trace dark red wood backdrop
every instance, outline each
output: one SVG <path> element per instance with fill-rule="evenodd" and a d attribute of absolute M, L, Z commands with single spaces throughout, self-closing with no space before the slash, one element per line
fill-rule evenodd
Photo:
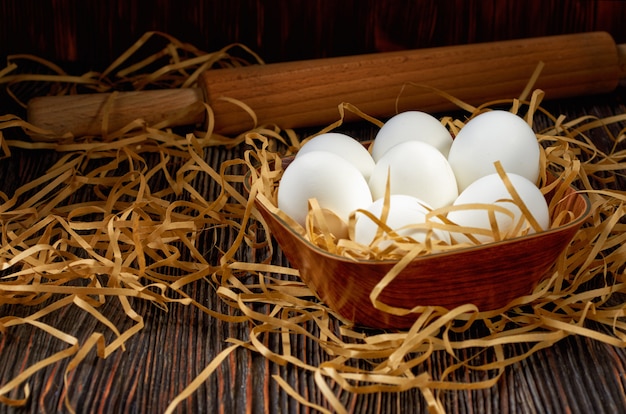
<path fill-rule="evenodd" d="M 135 0 L 88 1 L 83 0 L 2 0 L 0 4 L 0 57 L 16 53 L 31 53 L 59 62 L 77 62 L 94 70 L 108 64 L 144 33 L 152 30 L 163 31 L 207 51 L 215 50 L 233 42 L 241 42 L 257 51 L 268 62 L 362 53 L 399 48 L 412 48 L 597 30 L 609 31 L 619 43 L 626 42 L 626 2 L 619 0 L 442 0 L 343 0 L 207 0 L 203 1 Z"/>

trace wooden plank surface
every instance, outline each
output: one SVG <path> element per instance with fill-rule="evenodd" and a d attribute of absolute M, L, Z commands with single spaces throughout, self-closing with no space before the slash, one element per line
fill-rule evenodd
<path fill-rule="evenodd" d="M 65 389 L 63 376 L 69 361 L 64 359 L 36 373 L 27 381 L 32 395 L 26 406 L 19 408 L 0 407 L 0 412 L 17 413 L 66 412 L 63 401 L 67 392 L 78 413 L 151 413 L 164 412 L 170 403 L 218 354 L 229 346 L 227 338 L 247 339 L 250 327 L 246 324 L 230 324 L 209 316 L 190 306 L 172 304 L 167 312 L 139 299 L 132 299 L 132 305 L 145 320 L 145 327 L 128 341 L 124 351 L 116 351 L 106 359 L 98 358 L 93 350 L 69 377 L 69 386 Z M 443 392 L 440 397 L 448 413 L 613 413 L 626 411 L 626 350 L 583 337 L 568 337 L 550 348 L 540 351 L 508 368 L 495 387 L 480 390 Z M 178 406 L 177 412 L 259 413 L 266 412 L 312 412 L 284 391 L 271 376 L 278 375 L 302 395 L 314 403 L 329 407 L 310 373 L 290 365 L 280 366 L 255 353 L 240 348 L 230 354 L 213 375 L 195 392 Z M 32 363 L 62 349 L 64 344 L 27 325 L 22 325 L 0 334 L 0 385 L 5 384 Z M 427 410 L 425 401 L 418 390 L 395 393 L 356 395 L 335 389 L 339 399 L 352 413 L 421 413 Z M 10 193 L 21 184 L 41 175 L 60 155 L 52 152 L 15 149 L 12 157 L 0 162 L 0 180 L 3 192 Z M 622 86 L 615 94 L 548 103 L 551 113 L 561 113 L 573 118 L 587 113 L 602 117 L 625 113 L 626 90 Z M 69 307 L 43 320 L 84 341 L 98 326 L 98 322 L 76 307 Z M 200 281 L 186 287 L 186 292 L 208 308 L 226 313 L 233 311 L 218 298 L 212 283 Z M 234 236 L 226 229 L 216 229 L 214 233 L 207 233 L 201 243 L 208 259 L 216 260 L 218 256 L 213 242 L 217 239 L 219 247 L 228 248 Z M 326 357 L 314 341 L 298 336 L 292 346 L 304 361 L 317 364 Z M 119 303 L 112 299 L 103 308 L 101 312 L 124 330 L 133 324 L 123 314 Z M 241 146 L 233 149 L 215 148 L 206 151 L 205 159 L 215 167 L 222 161 L 241 156 Z M 359 123 L 341 127 L 345 132 L 367 139 L 373 136 L 373 128 Z M 0 308 L 0 316 L 26 316 L 34 311 L 21 306 L 3 304 Z M 425 365 L 434 372 L 440 372 L 449 360 L 448 354 L 436 353 Z M 200 181 L 195 184 L 200 191 L 217 191 L 209 182 Z M 272 339 L 266 345 L 277 352 L 281 345 Z M 278 256 L 275 263 L 286 265 L 285 258 Z M 518 352 L 527 351 L 530 345 L 519 345 Z M 90 196 L 77 192 L 73 200 Z M 539 116 L 536 121 L 539 128 L 545 120 Z M 599 331 L 609 334 L 604 327 L 596 327 Z M 312 131 L 298 131 L 304 136 Z"/>
<path fill-rule="evenodd" d="M 404 3 L 397 1 L 277 1 L 235 0 L 227 2 L 193 2 L 188 8 L 163 0 L 92 2 L 61 0 L 45 4 L 37 0 L 7 0 L 0 2 L 0 55 L 30 53 L 85 69 L 103 69 L 147 30 L 161 30 L 210 52 L 236 40 L 254 48 L 267 62 L 522 37 L 607 29 L 618 42 L 625 43 L 626 2 L 611 0 L 569 0 L 536 2 L 464 0 Z M 144 320 L 146 326 L 120 349 L 103 360 L 92 351 L 69 377 L 69 387 L 64 387 L 64 373 L 70 361 L 65 359 L 38 372 L 27 381 L 32 395 L 25 407 L 15 408 L 0 405 L 0 412 L 20 414 L 67 411 L 63 403 L 66 394 L 78 413 L 160 413 L 228 345 L 227 338 L 248 339 L 250 326 L 225 323 L 190 306 L 171 304 L 167 312 L 136 298 L 131 303 Z M 443 392 L 440 397 L 448 413 L 626 413 L 626 350 L 582 337 L 569 337 L 508 368 L 495 387 L 475 391 Z M 271 376 L 277 375 L 310 401 L 329 408 L 312 375 L 291 365 L 281 366 L 241 347 L 229 355 L 212 376 L 178 407 L 178 412 L 210 413 L 315 412 L 288 395 Z M 0 387 L 36 361 L 64 348 L 65 344 L 26 324 L 0 333 Z M 335 389 L 341 402 L 353 413 L 419 413 L 427 411 L 426 402 L 418 390 L 389 394 L 354 395 Z M 41 175 L 61 154 L 15 149 L 11 158 L 0 160 L 0 191 L 10 194 L 23 183 Z M 585 114 L 604 116 L 626 113 L 626 92 L 623 85 L 615 94 L 550 103 L 551 110 L 573 118 Z M 83 341 L 101 325 L 74 306 L 43 319 Z M 214 286 L 203 281 L 186 287 L 186 292 L 208 308 L 225 313 L 233 311 L 217 297 Z M 208 258 L 217 260 L 216 239 L 222 248 L 229 246 L 234 236 L 226 229 L 217 229 L 200 240 Z M 303 360 L 316 364 L 327 357 L 314 341 L 297 336 L 293 345 Z M 117 301 L 110 301 L 100 310 L 123 330 L 131 326 Z M 241 156 L 242 149 L 211 148 L 204 156 L 213 167 L 222 161 Z M 34 311 L 21 306 L 1 304 L 0 316 L 27 316 Z M 427 363 L 427 369 L 440 373 L 449 357 L 438 352 Z M 353 124 L 344 130 L 367 139 L 374 135 L 371 127 Z M 202 180 L 196 184 L 208 195 L 217 188 Z M 281 345 L 273 337 L 266 346 L 277 352 Z M 529 350 L 529 345 L 519 345 L 516 354 Z M 13 111 L 14 107 L 2 106 L 2 114 Z M 278 256 L 275 263 L 286 265 L 285 258 Z M 78 192 L 75 201 L 90 195 Z M 0 94 L 2 105 L 9 100 Z"/>

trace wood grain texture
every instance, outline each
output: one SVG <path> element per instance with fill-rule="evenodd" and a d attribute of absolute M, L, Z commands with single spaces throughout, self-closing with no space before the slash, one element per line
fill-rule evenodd
<path fill-rule="evenodd" d="M 216 130 L 228 133 L 236 133 L 255 127 L 249 114 L 241 108 L 220 98 L 233 98 L 246 103 L 254 112 L 260 125 L 272 121 L 289 128 L 329 124 L 336 119 L 337 106 L 347 101 L 373 117 L 388 117 L 399 111 L 417 107 L 424 111 L 431 113 L 456 109 L 456 105 L 428 88 L 436 88 L 472 105 L 520 95 L 539 63 L 545 64 L 535 87 L 544 90 L 547 97 L 554 99 L 612 91 L 620 80 L 617 49 L 611 36 L 604 32 L 595 32 L 570 35 L 554 36 L 475 44 L 349 56 L 244 67 L 236 70 L 226 69 L 206 71 L 201 78 L 207 98 L 216 114 Z"/>
<path fill-rule="evenodd" d="M 614 0 L 571 0 L 532 2 L 509 0 L 461 0 L 412 2 L 364 0 L 333 1 L 323 0 L 266 0 L 196 1 L 186 7 L 166 0 L 114 0 L 100 3 L 77 0 L 4 0 L 0 2 L 0 57 L 17 53 L 30 53 L 83 69 L 102 70 L 148 30 L 162 30 L 210 52 L 236 40 L 252 47 L 268 62 L 332 56 L 596 30 L 607 30 L 619 42 L 626 42 L 623 26 L 626 13 L 626 2 Z M 15 414 L 65 412 L 62 401 L 67 392 L 79 413 L 162 413 L 171 401 L 226 345 L 225 338 L 247 338 L 248 327 L 226 324 L 188 307 L 173 304 L 167 312 L 137 300 L 134 308 L 142 315 L 147 326 L 129 341 L 126 348 L 100 360 L 93 352 L 71 375 L 69 390 L 63 387 L 63 374 L 69 361 L 61 361 L 34 375 L 29 381 L 32 397 L 25 407 L 14 409 L 0 405 L 0 412 Z M 507 369 L 496 386 L 483 390 L 441 393 L 441 398 L 448 413 L 626 413 L 626 351 L 583 337 L 569 337 Z M 310 400 L 328 408 L 311 375 L 292 366 L 282 367 L 243 349 L 237 349 L 199 389 L 178 407 L 177 413 L 305 413 L 314 412 L 288 396 L 271 377 L 277 374 Z M 31 364 L 64 346 L 24 324 L 0 335 L 0 384 L 4 384 Z M 341 392 L 340 399 L 351 413 L 427 413 L 424 398 L 415 390 L 396 394 L 353 395 Z M 13 156 L 0 162 L 1 190 L 8 193 L 40 174 L 60 156 L 51 152 L 13 150 Z M 546 104 L 553 114 L 606 116 L 626 113 L 626 92 L 623 87 L 613 94 Z M 55 325 L 85 341 L 97 323 L 74 307 L 55 315 Z M 188 287 L 186 292 L 209 308 L 229 312 L 208 283 L 198 283 Z M 325 357 L 313 340 L 297 337 L 293 345 L 305 362 L 317 364 Z M 208 257 L 215 259 L 212 243 L 215 237 L 226 247 L 235 235 L 218 228 L 203 241 Z M 226 159 L 240 156 L 239 150 L 212 149 L 205 157 L 213 166 Z M 128 321 L 119 319 L 120 305 L 110 301 L 101 312 L 125 329 Z M 449 357 L 438 353 L 426 363 L 425 369 L 441 372 Z M 17 306 L 1 305 L 0 315 L 26 316 L 31 311 Z M 372 130 L 357 125 L 344 127 L 346 133 L 358 133 L 365 139 L 372 137 Z M 199 181 L 196 187 L 208 194 L 216 190 L 211 183 Z M 619 176 L 615 185 L 626 189 L 626 181 Z M 278 350 L 280 344 L 267 340 L 269 349 Z M 277 255 L 276 264 L 288 264 L 284 256 Z M 528 345 L 518 345 L 517 354 L 528 350 Z"/>
<path fill-rule="evenodd" d="M 75 63 L 102 70 L 147 31 L 163 31 L 207 51 L 212 51 L 234 42 L 241 42 L 255 49 L 268 62 L 348 55 L 387 50 L 417 48 L 600 30 L 608 31 L 620 42 L 626 42 L 623 22 L 626 15 L 626 3 L 618 0 L 557 0 L 528 2 L 512 0 L 435 0 L 406 2 L 402 0 L 348 0 L 339 2 L 326 0 L 263 0 L 195 1 L 180 4 L 167 0 L 115 0 L 104 2 L 87 2 L 79 0 L 57 0 L 51 3 L 34 0 L 3 0 L 0 4 L 0 57 L 17 53 L 31 53 L 60 62 Z"/>
<path fill-rule="evenodd" d="M 204 119 L 203 92 L 196 88 L 169 89 L 126 92 L 113 94 L 109 93 L 35 97 L 29 101 L 27 111 L 27 118 L 30 123 L 45 129 L 53 130 L 60 136 L 70 131 L 74 136 L 97 135 L 102 134 L 106 114 L 107 132 L 114 132 L 126 126 L 131 122 L 141 119 L 149 126 L 167 120 L 169 126 L 192 125 L 202 123 Z M 176 112 L 181 115 L 175 117 Z"/>
<path fill-rule="evenodd" d="M 218 354 L 227 347 L 226 338 L 246 339 L 249 326 L 227 324 L 189 307 L 175 304 L 166 312 L 145 302 L 133 300 L 132 304 L 145 321 L 145 328 L 129 341 L 125 351 L 116 351 L 106 359 L 98 358 L 93 351 L 71 375 L 68 390 L 63 387 L 63 374 L 69 361 L 61 361 L 37 373 L 28 382 L 33 396 L 25 407 L 14 409 L 2 406 L 0 412 L 19 414 L 50 412 L 64 412 L 63 399 L 67 393 L 79 413 L 148 413 L 163 412 L 174 397 Z M 512 365 L 494 387 L 482 390 L 440 393 L 441 399 L 448 413 L 508 413 L 515 414 L 538 413 L 590 412 L 611 414 L 626 411 L 626 351 L 583 337 L 568 337 L 550 348 L 537 352 L 522 362 Z M 238 349 L 223 362 L 215 373 L 192 395 L 178 407 L 177 412 L 254 413 L 278 413 L 313 412 L 287 395 L 271 377 L 276 374 L 313 402 L 328 407 L 311 374 L 292 366 L 280 366 L 244 349 Z M 61 349 L 64 345 L 37 330 L 23 325 L 0 335 L 0 385 L 5 383 L 33 362 Z M 417 390 L 393 394 L 354 395 L 335 389 L 340 400 L 351 413 L 426 413 L 426 403 Z M 11 193 L 21 183 L 40 175 L 60 154 L 14 150 L 13 156 L 0 163 L 0 176 L 4 191 Z M 615 94 L 550 103 L 548 110 L 572 117 L 587 114 L 606 116 L 625 112 L 626 91 L 620 88 Z M 97 322 L 75 307 L 69 307 L 47 320 L 83 341 L 96 328 Z M 186 292 L 209 308 L 228 313 L 229 309 L 218 297 L 210 283 L 199 282 L 186 287 Z M 292 345 L 304 362 L 318 364 L 327 357 L 311 339 L 297 336 Z M 229 246 L 235 236 L 225 229 L 217 229 L 202 240 L 200 248 L 206 250 L 208 260 L 215 260 L 218 254 L 212 244 L 216 238 L 222 246 Z M 215 166 L 222 160 L 240 156 L 241 148 L 232 149 L 214 148 L 207 152 L 206 160 Z M 110 300 L 101 311 L 122 329 L 128 328 L 129 320 L 121 318 L 120 304 Z M 436 352 L 423 368 L 440 374 L 451 356 Z M 344 132 L 372 138 L 371 127 L 355 124 L 343 127 Z M 18 306 L 2 305 L 0 315 L 25 316 L 32 311 Z M 207 194 L 219 190 L 208 180 L 199 180 L 193 184 Z M 265 338 L 270 350 L 278 351 L 281 345 L 274 339 Z M 516 345 L 516 354 L 528 351 L 530 344 Z M 275 264 L 287 265 L 285 256 L 277 255 Z M 477 379 L 479 374 L 469 373 L 460 380 Z M 89 194 L 77 193 L 75 199 L 88 198 Z M 473 329 L 467 335 L 479 335 L 479 331 Z M 312 332 L 316 332 L 316 326 L 307 326 Z M 270 311 L 260 305 L 259 311 Z M 245 250 L 244 255 L 255 254 Z M 538 117 L 539 128 L 543 121 Z"/>

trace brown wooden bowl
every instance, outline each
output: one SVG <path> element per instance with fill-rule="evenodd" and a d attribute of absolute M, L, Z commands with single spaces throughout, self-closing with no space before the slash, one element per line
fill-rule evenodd
<path fill-rule="evenodd" d="M 572 219 L 562 226 L 542 232 L 503 241 L 418 257 L 411 262 L 379 295 L 378 300 L 390 306 L 411 309 L 417 306 L 438 306 L 450 309 L 466 304 L 474 304 L 481 311 L 497 310 L 504 307 L 516 298 L 529 294 L 545 275 L 572 239 L 590 212 L 590 201 L 569 186 L 564 193 L 563 199 L 552 212 L 553 218 L 565 209 L 573 213 Z M 274 237 L 292 266 L 299 270 L 301 278 L 329 308 L 358 325 L 374 328 L 409 328 L 419 315 L 413 314 L 399 316 L 377 309 L 372 303 L 369 296 L 374 288 L 396 263 L 395 261 L 356 261 L 330 253 L 312 244 L 294 230 L 279 216 L 271 212 L 257 199 L 255 203 Z M 545 196 L 549 203 L 558 187 Z"/>

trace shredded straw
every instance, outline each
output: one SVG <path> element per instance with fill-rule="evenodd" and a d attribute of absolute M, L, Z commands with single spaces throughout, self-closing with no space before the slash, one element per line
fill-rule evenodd
<path fill-rule="evenodd" d="M 168 413 L 205 383 L 233 350 L 243 347 L 276 364 L 291 366 L 310 373 L 326 401 L 322 406 L 309 401 L 278 374 L 273 377 L 279 386 L 300 404 L 326 412 L 345 412 L 338 394 L 394 393 L 418 388 L 433 413 L 443 413 L 442 390 L 468 390 L 494 386 L 506 368 L 570 335 L 582 335 L 620 348 L 626 345 L 625 305 L 618 299 L 625 291 L 626 234 L 624 226 L 626 192 L 614 189 L 614 179 L 624 174 L 624 129 L 612 132 L 626 121 L 626 114 L 604 119 L 588 116 L 572 120 L 550 114 L 541 107 L 542 92 L 526 90 L 519 99 L 486 103 L 478 108 L 458 102 L 469 118 L 493 106 L 510 105 L 512 112 L 525 112 L 528 123 L 541 112 L 552 124 L 537 134 L 543 147 L 542 183 L 550 171 L 578 187 L 591 200 L 592 214 L 550 272 L 532 293 L 513 302 L 508 310 L 482 313 L 470 304 L 448 310 L 432 307 L 423 308 L 410 329 L 403 331 L 375 331 L 359 329 L 327 308 L 298 277 L 298 271 L 272 262 L 273 246 L 265 224 L 254 207 L 254 198 L 273 206 L 276 186 L 281 173 L 280 160 L 296 152 L 302 142 L 294 131 L 264 125 L 234 138 L 212 134 L 213 113 L 207 105 L 208 129 L 180 135 L 173 130 L 139 123 L 101 137 L 56 137 L 9 113 L 0 117 L 0 140 L 3 156 L 11 157 L 11 149 L 56 151 L 61 158 L 45 173 L 10 194 L 0 193 L 0 269 L 0 306 L 22 306 L 26 316 L 0 316 L 0 333 L 4 334 L 19 325 L 29 325 L 64 343 L 66 347 L 23 369 L 14 379 L 0 386 L 0 401 L 9 406 L 22 406 L 32 397 L 28 383 L 33 374 L 62 360 L 69 360 L 65 373 L 66 405 L 69 410 L 74 386 L 68 378 L 92 350 L 102 359 L 122 350 L 144 326 L 144 317 L 135 309 L 139 299 L 165 309 L 171 305 L 192 306 L 214 318 L 249 328 L 247 340 L 228 338 L 228 346 L 171 402 Z M 45 85 L 47 94 L 65 94 L 159 87 L 181 88 L 194 86 L 201 71 L 249 63 L 231 53 L 235 49 L 243 50 L 253 62 L 262 63 L 258 57 L 240 45 L 208 54 L 161 33 L 148 33 L 103 72 L 72 77 L 53 64 L 31 56 L 14 56 L 0 73 L 0 81 L 17 101 L 19 86 L 28 81 Z M 73 305 L 101 323 L 84 341 L 56 327 L 51 316 Z M 356 259 L 363 257 L 352 244 L 333 238 L 320 215 L 311 218 L 315 242 Z M 220 299 L 232 308 L 227 314 L 208 308 L 186 292 L 185 287 L 194 283 L 212 283 Z M 199 237 L 216 228 L 230 229 L 233 243 L 214 256 L 199 248 Z M 316 366 L 300 359 L 291 344 L 297 336 L 314 341 L 324 355 Z M 207 161 L 211 147 L 241 148 L 240 156 L 216 166 Z M 125 331 L 99 311 L 103 303 L 117 302 L 126 319 Z M 379 127 L 382 123 L 347 103 L 338 108 L 338 121 L 319 132 L 329 131 L 341 124 L 346 109 Z M 132 59 L 146 43 L 166 40 L 166 44 L 159 52 L 136 62 Z M 16 71 L 23 60 L 46 67 L 46 74 L 20 74 Z M 435 371 L 427 362 L 436 353 L 448 353 L 448 364 Z M 606 153 L 594 145 L 591 134 L 600 134 L 614 143 Z M 443 118 L 442 123 L 456 134 L 466 120 Z M 478 336 L 463 335 L 478 321 L 488 328 Z M 242 261 L 241 249 L 255 249 L 256 261 Z M 80 189 L 93 196 L 88 200 L 74 200 L 73 195 Z M 248 173 L 254 184 L 249 195 L 242 187 Z M 535 226 L 531 219 L 517 228 L 525 231 Z M 439 247 L 431 242 L 422 253 L 428 254 Z M 207 188 L 214 188 L 215 198 L 206 198 Z M 266 344 L 281 343 L 278 352 Z M 7 139 L 17 130 L 22 134 L 16 139 Z M 210 182 L 200 191 L 197 181 Z M 23 132 L 40 138 L 26 140 Z M 520 352 L 519 343 L 530 345 Z"/>

